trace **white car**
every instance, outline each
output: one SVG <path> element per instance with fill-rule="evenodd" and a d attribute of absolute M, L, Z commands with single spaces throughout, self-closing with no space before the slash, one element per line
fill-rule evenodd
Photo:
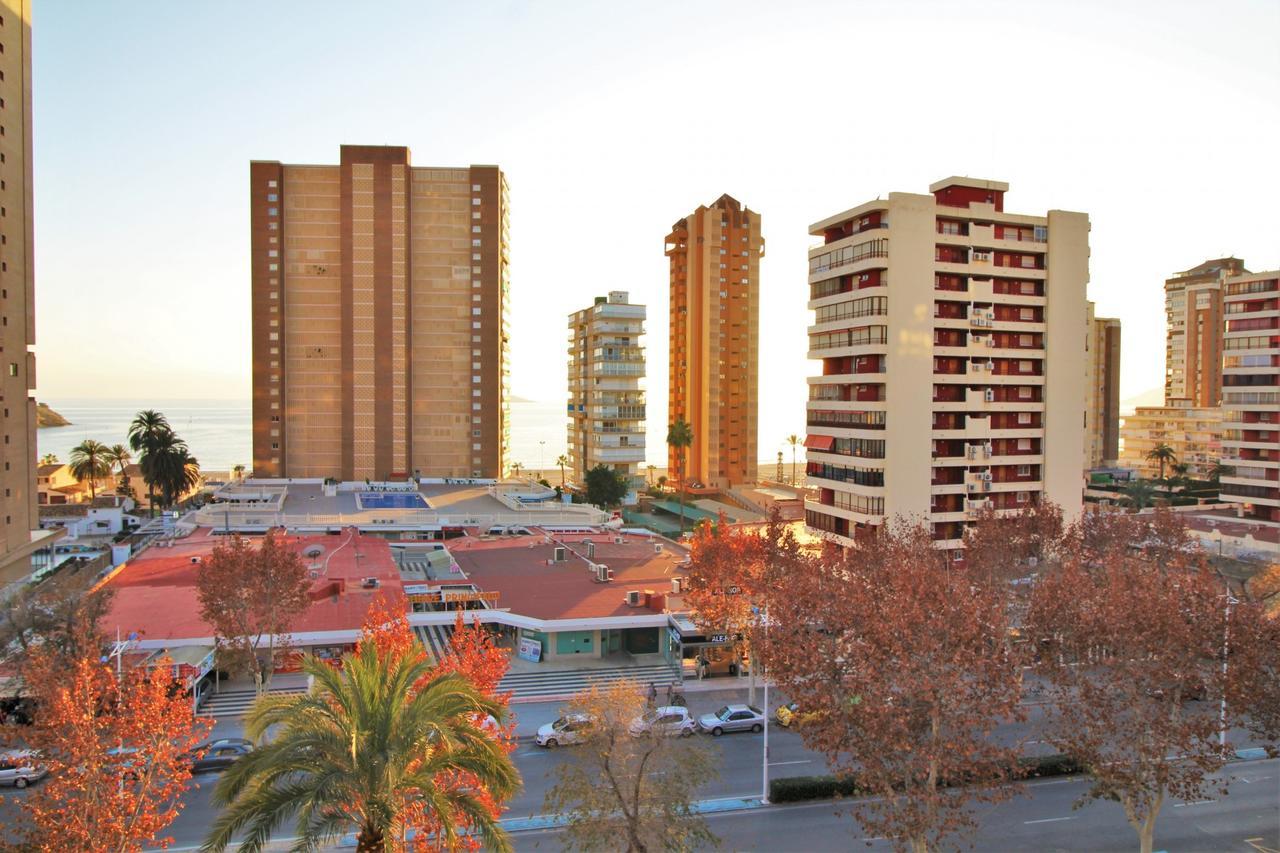
<path fill-rule="evenodd" d="M 535 742 L 539 746 L 550 748 L 555 748 L 562 745 L 572 745 L 582 742 L 588 734 L 595 721 L 589 716 L 582 714 L 571 714 L 562 717 L 551 723 L 545 724 L 538 729 Z"/>
<path fill-rule="evenodd" d="M 765 718 L 763 712 L 756 707 L 743 704 L 731 704 L 723 707 L 713 714 L 703 715 L 699 720 L 699 725 L 702 730 L 718 737 L 726 732 L 744 731 L 759 732 L 763 729 Z"/>
<path fill-rule="evenodd" d="M 11 784 L 18 788 L 25 788 L 29 783 L 37 781 L 47 775 L 47 770 L 38 760 L 38 753 L 30 750 L 11 750 L 0 753 L 0 784 Z"/>
<path fill-rule="evenodd" d="M 678 706 L 662 706 L 634 719 L 629 726 L 630 735 L 638 737 L 651 732 L 660 735 L 690 737 L 697 730 L 697 722 L 690 715 L 686 707 Z"/>

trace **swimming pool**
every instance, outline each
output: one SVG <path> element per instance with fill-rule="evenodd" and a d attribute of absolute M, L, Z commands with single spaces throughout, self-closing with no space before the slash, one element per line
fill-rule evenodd
<path fill-rule="evenodd" d="M 420 493 L 413 492 L 366 492 L 357 494 L 357 501 L 361 509 L 428 509 L 429 505 Z"/>

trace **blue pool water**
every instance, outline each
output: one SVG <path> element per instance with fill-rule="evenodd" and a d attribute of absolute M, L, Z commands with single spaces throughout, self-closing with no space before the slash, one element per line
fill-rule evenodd
<path fill-rule="evenodd" d="M 421 494 L 405 492 L 368 492 L 359 494 L 360 505 L 365 509 L 426 509 L 430 507 Z"/>

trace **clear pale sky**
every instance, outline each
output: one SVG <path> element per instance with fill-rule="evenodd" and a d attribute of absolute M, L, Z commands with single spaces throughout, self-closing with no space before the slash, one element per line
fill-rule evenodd
<path fill-rule="evenodd" d="M 761 266 L 760 453 L 768 457 L 790 432 L 803 432 L 805 361 L 807 224 L 890 191 L 926 192 L 930 182 L 953 173 L 1009 181 L 1008 210 L 1038 214 L 1050 208 L 1087 211 L 1092 221 L 1091 295 L 1102 315 L 1123 319 L 1123 397 L 1163 384 L 1162 280 L 1207 258 L 1234 253 L 1255 270 L 1280 268 L 1280 2 L 1125 2 L 553 3 L 37 2 L 34 23 L 35 163 L 39 396 L 248 399 L 250 387 L 248 160 L 336 163 L 339 143 L 408 144 L 416 165 L 500 164 L 512 188 L 513 391 L 541 401 L 564 399 L 566 315 L 615 288 L 649 305 L 650 429 L 659 436 L 665 423 L 667 267 L 661 244 L 672 222 L 726 191 L 762 214 L 768 253 Z"/>

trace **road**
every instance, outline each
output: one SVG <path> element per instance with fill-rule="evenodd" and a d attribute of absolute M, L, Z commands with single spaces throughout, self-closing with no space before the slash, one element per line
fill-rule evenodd
<path fill-rule="evenodd" d="M 1137 848 L 1137 834 L 1126 822 L 1119 804 L 1096 801 L 1076 811 L 1071 806 L 1087 789 L 1087 782 L 1075 778 L 1026 782 L 1017 786 L 1021 795 L 1000 805 L 979 807 L 979 831 L 970 839 L 956 838 L 943 849 L 965 849 L 971 841 L 974 849 L 994 853 L 1072 851 L 1095 853 L 1130 853 Z M 1228 797 L 1193 803 L 1166 803 L 1157 823 L 1156 848 L 1179 853 L 1190 851 L 1239 851 L 1245 853 L 1280 851 L 1280 760 L 1234 763 L 1223 776 L 1231 780 Z M 884 851 L 892 849 L 889 840 L 865 837 L 851 813 L 828 802 L 767 807 L 708 816 L 708 826 L 721 840 L 722 849 L 737 851 L 843 851 L 861 849 Z M 560 848 L 559 829 L 515 833 L 516 850 L 552 850 Z"/>

